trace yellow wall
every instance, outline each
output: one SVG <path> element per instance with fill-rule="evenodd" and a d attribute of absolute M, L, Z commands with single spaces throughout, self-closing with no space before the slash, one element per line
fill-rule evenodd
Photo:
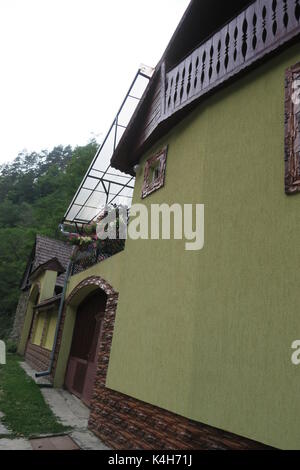
<path fill-rule="evenodd" d="M 37 314 L 37 318 L 35 322 L 33 336 L 32 343 L 36 345 L 41 345 L 42 336 L 44 327 L 45 326 L 46 316 L 46 312 L 41 312 Z"/>
<path fill-rule="evenodd" d="M 49 298 L 53 297 L 57 276 L 57 272 L 47 270 L 38 278 L 40 283 L 41 288 L 40 295 L 40 302 Z"/>
<path fill-rule="evenodd" d="M 38 303 L 39 299 L 39 285 L 37 281 L 32 285 L 31 289 L 28 303 L 26 313 L 18 347 L 18 352 L 21 356 L 25 353 L 25 350 L 32 323 L 33 315 L 33 307 Z"/>
<path fill-rule="evenodd" d="M 29 335 L 32 322 L 33 314 L 33 308 L 36 303 L 36 291 L 39 291 L 39 297 L 38 302 L 42 302 L 42 301 L 53 297 L 57 276 L 57 272 L 47 270 L 39 275 L 34 281 L 32 285 L 31 290 L 30 296 L 27 308 L 23 327 L 18 346 L 18 353 L 22 355 L 24 354 Z M 41 337 L 41 333 L 40 331 L 42 323 L 38 324 L 38 330 L 36 330 L 36 338 L 34 332 L 34 344 L 39 344 Z"/>
<path fill-rule="evenodd" d="M 50 313 L 49 311 L 47 314 L 47 329 L 43 343 L 43 347 L 49 350 L 52 350 L 54 339 L 56 327 L 57 318 L 58 312 L 54 310 Z"/>

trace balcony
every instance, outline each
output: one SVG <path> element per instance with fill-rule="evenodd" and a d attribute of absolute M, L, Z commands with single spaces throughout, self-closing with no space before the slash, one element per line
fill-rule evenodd
<path fill-rule="evenodd" d="M 175 67 L 166 73 L 165 107 L 162 120 L 167 118 L 201 96 L 207 93 L 255 62 L 296 36 L 300 33 L 300 0 L 257 0 L 236 17 L 197 48 Z"/>
<path fill-rule="evenodd" d="M 101 245 L 97 247 L 91 246 L 82 251 L 78 250 L 75 254 L 73 258 L 72 269 L 71 275 L 74 275 L 84 271 L 89 268 L 107 259 L 124 250 L 125 244 L 125 240 L 104 240 Z"/>

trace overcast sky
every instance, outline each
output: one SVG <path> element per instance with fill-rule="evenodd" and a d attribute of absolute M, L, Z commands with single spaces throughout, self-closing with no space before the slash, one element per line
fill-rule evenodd
<path fill-rule="evenodd" d="M 13 159 L 25 148 L 29 151 L 47 149 L 59 144 L 68 145 L 85 144 L 94 134 L 99 142 L 106 133 L 138 68 L 141 63 L 155 67 L 190 0 L 0 0 L 0 131 L 0 164 Z"/>

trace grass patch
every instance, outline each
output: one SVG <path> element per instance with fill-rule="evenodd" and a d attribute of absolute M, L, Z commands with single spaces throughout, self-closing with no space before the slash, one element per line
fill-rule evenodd
<path fill-rule="evenodd" d="M 36 436 L 42 434 L 51 434 L 63 432 L 69 429 L 57 421 L 57 419 L 45 401 L 38 386 L 25 372 L 19 364 L 20 358 L 15 355 L 7 355 L 7 365 L 0 365 L 0 410 L 5 416 L 0 420 L 6 427 L 12 431 L 11 437 L 21 436 L 26 437 Z"/>

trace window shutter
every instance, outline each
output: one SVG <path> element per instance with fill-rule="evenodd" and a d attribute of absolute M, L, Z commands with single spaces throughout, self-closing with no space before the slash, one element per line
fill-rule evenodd
<path fill-rule="evenodd" d="M 300 62 L 286 71 L 285 90 L 286 88 L 285 103 L 285 190 L 287 194 L 293 194 L 300 191 Z"/>

